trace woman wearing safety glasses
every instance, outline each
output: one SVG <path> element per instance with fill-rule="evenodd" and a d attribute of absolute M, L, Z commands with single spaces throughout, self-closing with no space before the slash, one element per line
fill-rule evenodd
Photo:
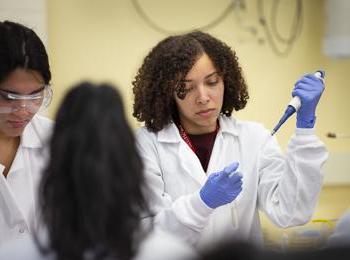
<path fill-rule="evenodd" d="M 0 23 L 0 173 L 0 219 L 0 245 L 10 240 L 24 236 L 32 231 L 35 224 L 36 207 L 35 194 L 38 177 L 44 163 L 44 159 L 41 151 L 52 125 L 51 120 L 38 115 L 39 111 L 47 107 L 51 101 L 52 91 L 49 85 L 51 77 L 47 53 L 43 44 L 34 31 L 22 25 L 6 21 Z"/>

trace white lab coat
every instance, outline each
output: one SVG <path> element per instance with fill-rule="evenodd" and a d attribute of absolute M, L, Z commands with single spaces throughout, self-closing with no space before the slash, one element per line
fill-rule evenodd
<path fill-rule="evenodd" d="M 141 243 L 136 255 L 133 259 L 136 260 L 185 260 L 196 259 L 198 256 L 196 252 L 192 248 L 173 236 L 164 232 L 163 230 L 155 229 L 149 233 Z M 7 259 L 12 260 L 55 260 L 56 258 L 54 253 L 43 255 L 39 250 L 37 245 L 32 236 L 28 235 L 21 238 L 21 239 L 10 241 L 9 243 L 5 243 L 2 247 L 0 245 L 0 259 L 5 260 Z M 44 236 L 45 239 L 40 239 L 41 243 L 45 244 L 48 238 Z"/>
<path fill-rule="evenodd" d="M 154 220 L 156 225 L 179 236 L 186 241 L 199 247 L 210 245 L 225 238 L 245 240 L 249 240 L 261 244 L 262 240 L 261 228 L 257 209 L 264 211 L 272 222 L 281 227 L 285 227 L 303 224 L 309 220 L 313 213 L 321 187 L 323 176 L 320 170 L 328 155 L 323 144 L 314 134 L 314 129 L 297 129 L 290 141 L 285 155 L 283 156 L 275 138 L 271 136 L 269 131 L 259 124 L 251 122 L 244 122 L 222 116 L 220 120 L 220 128 L 215 141 L 208 167 L 206 174 L 198 158 L 180 136 L 177 128 L 174 124 L 170 124 L 165 128 L 157 133 L 150 132 L 144 127 L 138 130 L 137 135 L 138 147 L 144 161 L 146 178 L 151 190 L 149 196 L 151 208 L 155 214 Z M 209 174 L 220 170 L 235 161 L 240 163 L 239 170 L 243 175 L 243 190 L 233 203 L 219 207 L 214 210 L 206 206 L 200 198 L 199 191 L 206 181 Z"/>
<path fill-rule="evenodd" d="M 33 231 L 36 220 L 36 200 L 37 186 L 42 168 L 44 164 L 44 158 L 42 149 L 51 130 L 52 125 L 52 121 L 36 114 L 26 127 L 21 137 L 20 143 L 13 162 L 6 178 L 4 177 L 3 172 L 5 167 L 0 163 L 0 245 L 10 240 L 19 238 Z"/>

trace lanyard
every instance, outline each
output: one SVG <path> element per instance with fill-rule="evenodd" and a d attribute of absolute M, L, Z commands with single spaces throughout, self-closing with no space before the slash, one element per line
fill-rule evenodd
<path fill-rule="evenodd" d="M 179 122 L 178 126 L 180 134 L 180 135 L 182 138 L 195 154 L 196 154 L 196 149 L 192 142 L 191 141 L 189 137 L 180 123 Z M 216 135 L 219 130 L 219 124 L 217 121 L 215 132 Z"/>

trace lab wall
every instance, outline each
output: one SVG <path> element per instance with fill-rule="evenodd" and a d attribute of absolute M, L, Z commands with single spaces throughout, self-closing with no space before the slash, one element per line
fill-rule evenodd
<path fill-rule="evenodd" d="M 38 35 L 45 45 L 47 44 L 47 6 L 45 0 L 0 0 L 0 21 L 7 20 L 15 21 L 25 25 L 33 29 Z"/>
<path fill-rule="evenodd" d="M 250 99 L 246 108 L 234 115 L 241 119 L 258 121 L 264 124 L 267 128 L 272 129 L 284 110 L 289 101 L 294 82 L 305 73 L 313 72 L 318 69 L 324 69 L 326 73 L 326 89 L 317 111 L 317 133 L 326 144 L 331 154 L 330 162 L 326 167 L 326 180 L 330 183 L 350 183 L 349 177 L 350 139 L 327 139 L 326 132 L 350 133 L 350 122 L 348 114 L 350 110 L 350 88 L 347 77 L 350 71 L 350 59 L 329 59 L 321 52 L 325 25 L 324 0 L 302 0 L 303 10 L 302 29 L 288 56 L 278 56 L 272 51 L 258 17 L 258 1 L 204 0 L 134 0 L 152 22 L 166 31 L 175 33 L 202 27 L 215 20 L 231 2 L 245 3 L 245 7 L 237 7 L 227 15 L 225 19 L 207 31 L 224 41 L 236 51 L 249 87 Z M 140 125 L 132 118 L 132 81 L 144 57 L 156 43 L 168 35 L 152 28 L 136 10 L 132 0 L 47 0 L 48 47 L 53 77 L 54 99 L 48 114 L 53 118 L 57 107 L 68 88 L 81 80 L 106 81 L 118 85 L 125 101 L 125 106 L 131 125 L 136 128 Z M 286 35 L 291 29 L 296 1 L 282 1 L 278 9 L 277 26 L 282 34 Z M 276 136 L 282 146 L 286 148 L 290 135 L 294 132 L 295 118 L 286 123 Z M 264 7 L 268 18 L 273 1 L 264 0 Z M 286 48 L 280 44 L 280 49 Z"/>

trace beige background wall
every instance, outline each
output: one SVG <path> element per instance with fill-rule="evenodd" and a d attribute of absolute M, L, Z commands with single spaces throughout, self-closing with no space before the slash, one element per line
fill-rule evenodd
<path fill-rule="evenodd" d="M 350 70 L 350 59 L 339 60 L 327 58 L 322 51 L 322 42 L 324 35 L 325 21 L 324 0 L 303 0 L 303 26 L 301 34 L 287 57 L 280 57 L 274 54 L 267 42 L 262 26 L 258 24 L 257 0 L 246 0 L 246 12 L 231 12 L 226 19 L 208 32 L 221 39 L 231 46 L 237 53 L 249 87 L 251 97 L 246 109 L 234 115 L 242 119 L 258 121 L 264 124 L 267 128 L 272 129 L 280 117 L 290 99 L 290 94 L 294 83 L 301 75 L 323 68 L 326 72 L 327 87 L 318 108 L 317 131 L 331 153 L 331 157 L 326 166 L 326 182 L 337 184 L 350 181 L 348 159 L 350 155 L 350 139 L 337 140 L 327 139 L 324 135 L 330 131 L 350 133 L 350 122 L 348 114 L 350 110 L 350 89 L 347 77 Z M 83 79 L 89 79 L 99 81 L 108 81 L 118 85 L 124 97 L 126 109 L 131 125 L 136 128 L 139 124 L 132 118 L 132 80 L 144 57 L 155 44 L 166 36 L 150 27 L 138 14 L 130 0 L 48 0 L 48 48 L 51 60 L 55 97 L 48 116 L 53 117 L 59 103 L 67 88 Z M 137 0 L 145 12 L 156 24 L 170 31 L 180 32 L 200 27 L 215 19 L 232 0 Z M 286 36 L 290 28 L 296 1 L 284 0 L 278 10 L 278 27 Z M 285 148 L 289 137 L 294 131 L 295 119 L 287 122 L 277 135 L 281 145 Z M 264 0 L 266 13 L 268 16 L 273 0 Z M 256 37 L 244 28 L 253 27 L 257 30 Z M 266 39 L 261 44 L 258 39 Z"/>
<path fill-rule="evenodd" d="M 317 131 L 332 152 L 348 152 L 350 148 L 350 140 L 331 140 L 324 138 L 327 131 L 350 132 L 350 120 L 348 120 L 350 90 L 347 78 L 350 68 L 350 60 L 333 60 L 325 57 L 322 51 L 322 43 L 325 19 L 322 0 L 303 0 L 304 14 L 303 31 L 288 57 L 277 57 L 266 43 L 259 44 L 257 38 L 264 37 L 263 29 L 258 23 L 256 0 L 247 0 L 247 12 L 240 13 L 241 23 L 245 26 L 255 26 L 258 30 L 258 37 L 253 36 L 239 25 L 237 17 L 232 11 L 225 20 L 209 32 L 226 42 L 237 51 L 250 91 L 251 98 L 245 110 L 237 114 L 238 118 L 260 121 L 271 129 L 279 118 L 290 98 L 290 93 L 296 80 L 303 74 L 321 68 L 326 71 L 327 88 L 318 109 Z M 88 79 L 111 82 L 119 85 L 125 99 L 125 103 L 131 124 L 137 126 L 131 115 L 132 109 L 132 99 L 131 82 L 146 53 L 160 40 L 166 36 L 149 27 L 136 12 L 130 0 L 48 0 L 48 25 L 49 47 L 55 93 L 55 98 L 49 114 L 52 117 L 63 95 L 68 87 L 82 79 Z M 217 17 L 231 0 L 181 0 L 175 1 L 139 0 L 140 4 L 152 20 L 161 26 L 171 31 L 182 31 L 202 26 Z M 279 28 L 287 32 L 290 26 L 295 1 L 283 1 L 278 16 Z M 279 140 L 284 147 L 295 126 L 295 120 L 290 120 L 277 135 Z M 267 13 L 273 1 L 265 0 Z"/>

